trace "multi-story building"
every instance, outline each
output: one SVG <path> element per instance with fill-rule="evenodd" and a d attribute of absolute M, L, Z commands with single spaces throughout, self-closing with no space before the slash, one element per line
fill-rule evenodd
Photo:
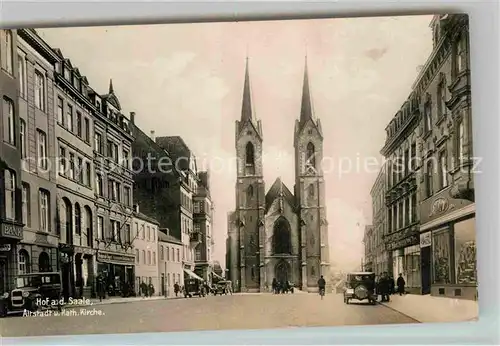
<path fill-rule="evenodd" d="M 140 294 L 140 283 L 153 284 L 156 295 L 161 294 L 161 288 L 159 280 L 158 242 L 159 235 L 158 232 L 159 223 L 155 220 L 141 213 L 138 205 L 134 205 L 134 213 L 132 221 L 133 227 L 133 243 L 135 254 L 135 290 L 136 294 Z"/>
<path fill-rule="evenodd" d="M 420 226 L 420 242 L 422 262 L 422 291 L 433 295 L 472 299 L 477 298 L 477 275 L 473 151 L 471 116 L 469 27 L 467 15 L 438 15 L 433 18 L 431 25 L 433 31 L 434 49 L 414 84 L 413 88 L 422 98 L 421 108 L 423 112 L 419 126 L 420 135 L 418 144 L 419 154 L 423 162 L 419 182 L 421 187 Z"/>
<path fill-rule="evenodd" d="M 183 252 L 182 257 L 184 265 L 185 275 L 196 278 L 202 277 L 194 273 L 195 267 L 194 249 L 201 243 L 202 238 L 197 229 L 194 229 L 193 214 L 193 196 L 197 193 L 199 180 L 197 173 L 196 158 L 183 139 L 179 136 L 165 136 L 156 138 L 156 143 L 170 154 L 174 164 L 179 171 L 182 180 L 179 191 L 180 203 L 180 228 L 176 229 L 169 228 L 171 233 L 180 239 L 183 244 Z M 174 231 L 179 233 L 173 234 Z"/>
<path fill-rule="evenodd" d="M 238 216 L 235 211 L 231 211 L 227 213 L 227 227 L 226 250 L 226 256 L 225 260 L 226 272 L 226 278 L 232 282 L 235 288 L 239 288 L 239 265 L 240 261 L 239 254 L 237 250 L 238 242 Z"/>
<path fill-rule="evenodd" d="M 387 177 L 386 176 L 386 167 L 384 163 L 380 170 L 370 192 L 372 203 L 372 223 L 374 240 L 373 249 L 373 269 L 376 274 L 379 275 L 384 272 L 389 272 L 388 254 L 385 248 L 385 244 L 383 238 L 386 232 L 386 213 L 385 198 Z"/>
<path fill-rule="evenodd" d="M 133 178 L 130 161 L 133 138 L 133 127 L 121 112 L 121 106 L 110 81 L 108 94 L 100 95 L 91 88 L 87 91 L 94 108 L 94 164 L 96 173 L 94 186 L 96 198 L 96 211 L 97 219 L 95 240 L 97 267 L 97 272 L 107 277 L 107 286 L 112 286 L 117 295 L 125 288 L 133 290 L 135 279 L 134 268 L 135 258 L 131 236 L 131 226 L 133 214 L 132 204 L 133 200 Z"/>
<path fill-rule="evenodd" d="M 373 256 L 374 252 L 374 229 L 372 225 L 366 225 L 365 227 L 363 239 L 364 249 L 363 271 L 374 271 L 374 260 Z"/>
<path fill-rule="evenodd" d="M 199 242 L 195 249 L 195 273 L 211 284 L 212 278 L 213 261 L 212 257 L 214 241 L 213 234 L 213 204 L 211 199 L 210 190 L 209 173 L 205 171 L 198 173 L 199 181 L 197 191 L 193 198 L 193 218 L 194 236 L 199 238 Z"/>
<path fill-rule="evenodd" d="M 94 106 L 88 96 L 89 84 L 86 77 L 81 75 L 78 69 L 72 65 L 70 60 L 65 58 L 60 49 L 54 49 L 59 59 L 56 65 L 54 77 L 55 85 L 54 95 L 55 123 L 55 152 L 58 159 L 56 172 L 58 217 L 60 221 L 60 242 L 73 247 L 74 257 L 68 258 L 63 267 L 64 281 L 70 280 L 68 287 L 71 287 L 71 296 L 82 297 L 91 297 L 93 292 L 95 264 L 94 234 L 95 196 L 94 189 L 94 157 L 92 141 L 93 135 Z"/>
<path fill-rule="evenodd" d="M 0 294 L 10 290 L 15 284 L 15 276 L 19 267 L 18 260 L 18 243 L 23 240 L 22 192 L 21 154 L 20 115 L 18 104 L 18 97 L 20 90 L 20 85 L 26 81 L 18 77 L 24 73 L 18 70 L 20 64 L 14 59 L 16 55 L 17 37 L 15 30 L 0 29 L 0 92 L 2 99 L 2 107 L 0 111 L 0 220 Z M 23 93 L 26 89 L 26 85 L 22 85 Z"/>
<path fill-rule="evenodd" d="M 168 229 L 164 229 L 158 232 L 159 273 L 161 278 L 160 281 L 162 289 L 162 295 L 165 295 L 169 297 L 175 296 L 174 286 L 177 283 L 181 288 L 184 284 L 184 269 L 181 257 L 183 246 L 182 242 L 178 239 L 170 235 Z"/>
<path fill-rule="evenodd" d="M 52 271 L 59 271 L 58 254 L 58 247 L 60 231 L 57 216 L 57 191 L 56 186 L 57 172 L 56 149 L 55 145 L 56 139 L 54 111 L 54 97 L 55 73 L 54 69 L 59 60 L 52 48 L 43 41 L 33 29 L 18 29 L 17 34 L 17 64 L 19 83 L 19 95 L 18 99 L 20 143 L 19 147 L 22 161 L 22 211 L 24 226 L 24 236 L 22 241 L 18 246 L 18 273 Z"/>
<path fill-rule="evenodd" d="M 382 148 L 381 153 L 386 158 L 387 176 L 387 190 L 385 198 L 387 217 L 387 232 L 384 237 L 389 263 L 389 272 L 395 277 L 402 274 L 410 293 L 420 293 L 421 289 L 420 262 L 419 232 L 418 193 L 417 173 L 419 168 L 417 160 L 417 149 L 416 145 L 418 133 L 420 98 L 417 93 L 412 92 L 386 128 L 387 135 L 384 147 Z"/>

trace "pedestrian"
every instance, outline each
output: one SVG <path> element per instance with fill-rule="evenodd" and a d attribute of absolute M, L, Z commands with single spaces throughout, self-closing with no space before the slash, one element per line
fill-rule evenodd
<path fill-rule="evenodd" d="M 404 278 L 403 278 L 401 273 L 400 273 L 396 283 L 397 287 L 397 290 L 400 296 L 404 294 L 405 294 L 405 282 Z"/>
<path fill-rule="evenodd" d="M 149 283 L 148 287 L 148 291 L 149 297 L 152 297 L 153 296 L 155 292 L 154 285 L 151 283 Z"/>
<path fill-rule="evenodd" d="M 141 294 L 143 297 L 143 298 L 147 297 L 148 294 L 147 289 L 148 288 L 145 282 L 143 280 L 140 285 L 140 288 Z"/>
<path fill-rule="evenodd" d="M 98 296 L 101 303 L 104 298 L 105 300 L 105 287 L 104 278 L 102 274 L 99 274 L 97 278 L 97 286 Z"/>
<path fill-rule="evenodd" d="M 272 283 L 272 288 L 273 294 L 276 294 L 277 292 L 277 282 L 276 278 L 273 278 Z"/>
<path fill-rule="evenodd" d="M 174 292 L 176 297 L 177 297 L 180 290 L 180 287 L 178 283 L 176 282 L 174 285 Z"/>
<path fill-rule="evenodd" d="M 322 301 L 325 294 L 326 282 L 322 274 L 321 276 L 317 283 L 318 284 L 319 294 L 320 294 Z"/>
<path fill-rule="evenodd" d="M 391 275 L 390 274 L 389 281 L 389 294 L 391 295 L 395 293 L 395 285 L 396 287 L 394 277 Z"/>

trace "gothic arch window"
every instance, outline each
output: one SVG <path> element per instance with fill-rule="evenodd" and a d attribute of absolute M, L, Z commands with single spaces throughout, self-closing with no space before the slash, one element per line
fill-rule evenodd
<path fill-rule="evenodd" d="M 306 164 L 309 169 L 309 167 L 315 169 L 316 169 L 316 165 L 315 148 L 314 144 L 311 142 L 310 141 L 307 145 L 306 152 Z"/>
<path fill-rule="evenodd" d="M 246 145 L 245 150 L 245 167 L 246 175 L 251 175 L 255 174 L 255 152 L 253 144 L 249 141 Z"/>
<path fill-rule="evenodd" d="M 247 206 L 250 206 L 251 199 L 252 199 L 254 194 L 254 190 L 252 185 L 249 185 L 246 192 L 246 198 Z"/>
<path fill-rule="evenodd" d="M 41 252 L 39 256 L 38 262 L 39 272 L 47 272 L 51 271 L 50 264 L 50 260 L 49 255 L 45 252 Z"/>
<path fill-rule="evenodd" d="M 273 252 L 276 254 L 292 254 L 291 233 L 290 224 L 284 217 L 280 217 L 275 223 L 273 229 Z"/>
<path fill-rule="evenodd" d="M 81 209 L 79 204 L 77 202 L 75 205 L 75 231 L 78 236 L 81 236 L 82 232 L 81 233 L 82 229 Z"/>

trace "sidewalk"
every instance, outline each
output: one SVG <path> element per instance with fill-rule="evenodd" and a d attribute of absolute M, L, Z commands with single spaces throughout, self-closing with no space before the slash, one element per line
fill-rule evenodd
<path fill-rule="evenodd" d="M 67 305 L 64 307 L 78 307 L 102 305 L 126 303 L 142 301 L 163 300 L 179 299 L 182 297 L 169 297 L 167 298 L 163 296 L 154 296 L 152 297 L 146 297 L 148 298 L 142 297 L 118 297 L 106 298 L 101 301 L 95 298 L 90 299 L 91 304 L 71 305 Z"/>
<path fill-rule="evenodd" d="M 478 302 L 469 300 L 439 297 L 435 297 L 428 295 L 418 295 L 408 294 L 403 296 L 395 295 L 390 296 L 391 302 L 378 302 L 389 308 L 397 311 L 422 323 L 432 323 L 439 322 L 443 323 L 461 322 L 477 320 L 479 316 Z"/>

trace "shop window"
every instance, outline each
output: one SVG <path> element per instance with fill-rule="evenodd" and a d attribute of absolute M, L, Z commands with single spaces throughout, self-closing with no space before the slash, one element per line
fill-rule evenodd
<path fill-rule="evenodd" d="M 476 239 L 475 224 L 475 217 L 455 224 L 454 229 L 455 266 L 456 284 L 473 285 L 477 284 Z"/>
<path fill-rule="evenodd" d="M 417 244 L 416 246 L 412 246 L 405 248 L 404 252 L 405 254 L 404 264 L 405 266 L 403 274 L 406 282 L 407 287 L 417 288 L 421 287 L 421 281 L 420 258 L 420 248 Z"/>
<path fill-rule="evenodd" d="M 439 231 L 433 234 L 432 244 L 433 260 L 433 283 L 438 284 L 446 284 L 450 283 L 450 240 L 449 229 L 444 229 L 446 230 Z"/>

